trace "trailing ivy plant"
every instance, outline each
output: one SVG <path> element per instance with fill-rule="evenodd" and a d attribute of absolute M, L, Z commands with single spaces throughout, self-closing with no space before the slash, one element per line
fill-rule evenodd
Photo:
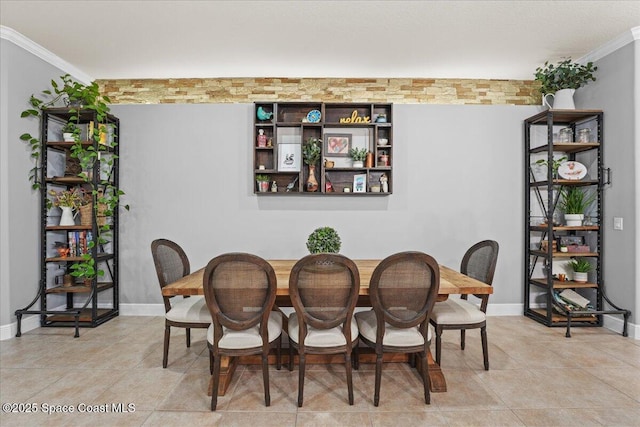
<path fill-rule="evenodd" d="M 119 207 L 120 197 L 126 194 L 111 183 L 111 172 L 117 156 L 110 151 L 117 145 L 117 141 L 106 138 L 109 125 L 107 120 L 110 109 L 108 105 L 111 101 L 108 97 L 100 94 L 99 87 L 95 81 L 88 85 L 74 81 L 68 73 L 60 77 L 61 83 L 51 79 L 51 88 L 42 91 L 39 97 L 32 95 L 29 100 L 30 108 L 21 113 L 21 118 L 36 118 L 42 121 L 42 113 L 45 109 L 59 107 L 69 107 L 69 118 L 62 128 L 73 133 L 73 143 L 70 149 L 71 157 L 78 159 L 81 169 L 79 176 L 89 187 L 93 201 L 94 215 L 112 216 L 115 210 Z M 39 180 L 39 171 L 41 167 L 41 139 L 28 133 L 24 133 L 19 138 L 29 145 L 35 164 L 29 173 L 29 179 L 32 183 L 32 189 L 39 190 L 43 184 Z M 87 253 L 81 262 L 74 263 L 70 268 L 73 276 L 89 279 L 104 275 L 104 271 L 96 269 L 96 261 Z M 81 141 L 80 116 L 83 109 L 95 113 L 96 122 L 92 134 L 87 136 L 93 140 Z M 109 224 L 98 226 L 98 233 L 95 240 L 88 243 L 88 249 L 107 244 L 111 235 L 111 228 Z M 98 172 L 98 182 L 95 186 L 88 171 Z M 100 159 L 100 169 L 95 171 L 95 162 Z M 129 205 L 124 205 L 125 210 L 129 210 Z M 100 141 L 106 139 L 106 144 Z M 101 178 L 104 173 L 106 178 Z"/>

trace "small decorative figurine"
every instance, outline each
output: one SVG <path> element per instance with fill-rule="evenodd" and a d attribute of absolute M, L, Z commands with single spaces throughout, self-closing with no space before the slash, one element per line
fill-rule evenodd
<path fill-rule="evenodd" d="M 264 133 L 264 131 L 263 129 L 259 129 L 258 131 L 259 135 L 258 134 L 257 141 L 258 147 L 267 147 L 267 137 Z"/>
<path fill-rule="evenodd" d="M 276 192 L 278 191 L 278 187 L 276 182 L 275 179 L 272 183 L 271 188 L 271 192 Z"/>
<path fill-rule="evenodd" d="M 385 173 L 382 173 L 382 174 L 379 179 L 380 182 L 382 187 L 382 192 L 387 193 L 388 191 L 388 178 Z"/>
<path fill-rule="evenodd" d="M 269 120 L 273 116 L 273 112 L 266 112 L 260 105 L 257 110 L 257 118 L 260 120 Z"/>

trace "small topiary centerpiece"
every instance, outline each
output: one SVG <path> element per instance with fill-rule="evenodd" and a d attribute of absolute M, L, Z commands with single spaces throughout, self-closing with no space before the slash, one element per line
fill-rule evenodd
<path fill-rule="evenodd" d="M 311 254 L 322 253 L 339 253 L 341 245 L 341 240 L 336 230 L 330 227 L 322 227 L 314 230 L 309 236 L 306 245 Z"/>

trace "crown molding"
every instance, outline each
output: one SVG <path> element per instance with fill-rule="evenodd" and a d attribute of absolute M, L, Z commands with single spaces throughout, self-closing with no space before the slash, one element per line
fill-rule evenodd
<path fill-rule="evenodd" d="M 583 64 L 590 62 L 594 62 L 610 54 L 620 48 L 628 44 L 640 39 L 640 26 L 634 27 L 624 33 L 578 59 L 576 62 Z"/>
<path fill-rule="evenodd" d="M 0 26 L 0 38 L 11 42 L 41 59 L 53 66 L 72 76 L 76 80 L 83 84 L 87 85 L 91 83 L 94 79 L 73 65 L 59 57 L 50 51 L 26 37 L 20 33 L 6 26 Z"/>

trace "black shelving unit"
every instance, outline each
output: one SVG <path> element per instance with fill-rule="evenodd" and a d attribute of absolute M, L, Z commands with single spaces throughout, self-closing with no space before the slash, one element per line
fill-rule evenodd
<path fill-rule="evenodd" d="M 99 209 L 92 209 L 91 221 L 83 224 L 77 216 L 74 225 L 58 225 L 59 210 L 48 203 L 49 192 L 79 187 L 90 193 L 94 191 L 108 192 L 119 191 L 119 118 L 108 114 L 100 125 L 95 111 L 70 108 L 50 108 L 42 111 L 40 132 L 41 138 L 41 168 L 39 172 L 41 217 L 40 226 L 41 243 L 40 252 L 40 278 L 37 296 L 25 308 L 16 310 L 17 324 L 17 337 L 21 336 L 21 321 L 23 315 L 39 315 L 42 327 L 75 327 L 75 337 L 79 337 L 79 327 L 95 327 L 119 315 L 118 251 L 119 235 L 119 216 L 117 208 L 107 216 L 99 216 Z M 83 252 L 95 262 L 95 268 L 104 272 L 90 280 L 75 277 L 72 282 L 62 280 L 73 264 L 86 261 L 79 252 L 60 255 L 55 244 L 69 245 L 76 237 L 82 244 Z M 78 142 L 85 151 L 95 152 L 95 160 L 89 169 L 81 171 L 71 153 Z M 61 128 L 71 119 L 81 129 L 80 142 L 62 140 Z M 98 243 L 98 234 L 106 238 L 106 243 Z M 106 132 L 98 132 L 99 126 L 105 126 Z M 88 241 L 92 241 L 96 244 L 91 248 Z M 94 195 L 94 207 L 98 204 Z"/>
<path fill-rule="evenodd" d="M 566 327 L 566 336 L 570 337 L 570 326 L 603 326 L 603 315 L 622 315 L 624 320 L 623 335 L 627 336 L 627 323 L 631 312 L 615 305 L 606 295 L 603 273 L 603 248 L 604 228 L 602 224 L 604 216 L 603 191 L 609 180 L 610 172 L 604 168 L 603 155 L 604 134 L 603 112 L 599 110 L 554 110 L 550 109 L 528 118 L 524 122 L 525 154 L 525 219 L 524 284 L 525 290 L 524 315 L 550 327 Z M 595 192 L 594 209 L 582 226 L 567 226 L 560 220 L 557 207 L 561 192 L 573 187 L 580 187 Z M 566 273 L 561 266 L 574 257 L 587 258 L 594 268 L 586 283 L 576 282 L 568 273 L 566 278 L 559 276 Z M 562 179 L 550 165 L 562 157 L 566 157 L 568 162 L 581 162 L 589 172 L 581 179 Z M 576 309 L 558 303 L 557 294 L 568 288 L 589 301 L 588 307 Z M 586 141 L 576 142 L 575 139 L 560 141 L 558 134 L 560 129 L 571 129 L 570 135 L 575 135 L 583 129 L 592 136 Z M 581 245 L 569 246 L 575 248 L 573 252 L 562 252 L 560 246 L 563 239 L 585 243 Z M 535 171 L 537 159 L 546 162 L 544 176 L 539 176 Z"/>

